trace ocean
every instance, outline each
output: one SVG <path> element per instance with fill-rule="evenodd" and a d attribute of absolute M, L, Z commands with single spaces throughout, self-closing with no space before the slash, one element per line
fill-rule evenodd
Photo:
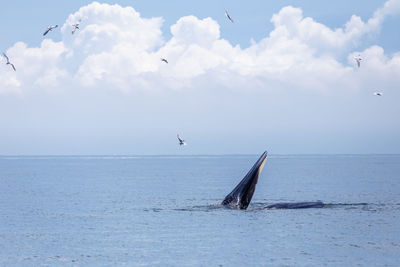
<path fill-rule="evenodd" d="M 292 266 L 400 266 L 400 155 L 270 155 L 260 176 L 252 202 L 246 211 L 226 209 L 218 204 L 238 184 L 260 155 L 226 155 L 218 156 L 0 156 L 0 266 Z M 265 210 L 265 206 L 276 202 L 319 201 L 326 203 L 324 208 L 285 210 Z"/>

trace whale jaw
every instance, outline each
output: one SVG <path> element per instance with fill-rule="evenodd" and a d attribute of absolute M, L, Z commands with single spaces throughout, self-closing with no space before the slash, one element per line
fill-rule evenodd
<path fill-rule="evenodd" d="M 227 195 L 221 204 L 229 207 L 235 209 L 246 209 L 250 203 L 254 193 L 256 185 L 258 181 L 259 174 L 260 174 L 264 166 L 267 156 L 267 152 L 265 151 L 242 180 L 233 190 L 232 192 Z"/>

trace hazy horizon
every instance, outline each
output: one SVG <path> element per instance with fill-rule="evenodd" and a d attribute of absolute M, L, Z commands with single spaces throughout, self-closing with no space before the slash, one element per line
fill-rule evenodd
<path fill-rule="evenodd" d="M 96 158 L 100 157 L 117 158 L 125 157 L 129 158 L 140 157 L 219 157 L 230 156 L 234 157 L 251 156 L 260 156 L 262 153 L 256 154 L 244 154 L 235 153 L 231 154 L 74 154 L 76 155 L 70 154 L 18 154 L 0 155 L 0 158 L 4 158 L 8 157 L 12 158 L 25 157 L 83 157 L 81 158 L 90 157 Z M 268 153 L 268 157 L 282 157 L 289 156 L 287 157 L 302 156 L 306 157 L 310 156 L 350 156 L 348 157 L 355 156 L 400 156 L 400 153 L 389 153 L 385 154 L 381 153 L 361 153 L 357 154 L 343 153 L 327 153 L 323 154 L 319 153 L 305 153 L 301 154 L 297 153 L 286 154 L 278 153 L 273 153 L 275 154 Z"/>

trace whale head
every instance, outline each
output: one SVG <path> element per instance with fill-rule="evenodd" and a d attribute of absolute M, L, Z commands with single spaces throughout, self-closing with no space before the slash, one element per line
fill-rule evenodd
<path fill-rule="evenodd" d="M 227 195 L 221 204 L 235 209 L 246 209 L 250 203 L 254 193 L 256 185 L 258 181 L 259 174 L 260 174 L 264 166 L 267 156 L 267 152 L 265 151 L 253 166 L 247 174 L 241 181 L 233 190 L 232 192 Z"/>

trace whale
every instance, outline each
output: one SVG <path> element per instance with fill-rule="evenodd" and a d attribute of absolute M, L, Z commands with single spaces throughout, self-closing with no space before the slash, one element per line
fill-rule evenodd
<path fill-rule="evenodd" d="M 220 204 L 224 206 L 229 208 L 234 209 L 246 210 L 248 207 L 254 194 L 256 186 L 259 176 L 263 169 L 267 158 L 267 151 L 265 151 L 259 158 L 252 167 L 249 171 L 239 183 L 224 199 Z M 324 208 L 324 203 L 320 201 L 312 201 L 310 202 L 299 202 L 287 203 L 283 202 L 271 204 L 266 205 L 263 209 L 293 209 L 316 208 Z"/>
<path fill-rule="evenodd" d="M 321 201 L 314 201 L 310 202 L 303 202 L 285 203 L 286 202 L 270 204 L 263 208 L 266 209 L 296 209 L 315 208 L 322 208 L 326 205 Z"/>
<path fill-rule="evenodd" d="M 235 209 L 240 209 L 245 210 L 250 203 L 252 198 L 255 191 L 256 185 L 258 181 L 258 178 L 265 164 L 267 157 L 267 151 L 265 151 L 249 171 L 246 175 L 240 182 L 224 199 L 221 204 L 228 207 Z"/>

